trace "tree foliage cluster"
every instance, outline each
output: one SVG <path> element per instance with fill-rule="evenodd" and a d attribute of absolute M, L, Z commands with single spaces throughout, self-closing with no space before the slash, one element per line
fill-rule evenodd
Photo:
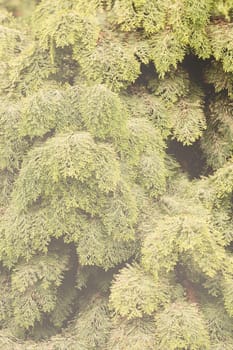
<path fill-rule="evenodd" d="M 233 222 L 232 217 L 233 167 L 233 0 L 104 0 L 8 1 L 0 0 L 0 264 L 0 348 L 9 350 L 233 350 Z M 187 159 L 181 159 L 171 150 L 174 143 L 186 150 L 192 162 L 192 152 L 197 151 L 204 164 L 195 178 L 187 170 Z"/>

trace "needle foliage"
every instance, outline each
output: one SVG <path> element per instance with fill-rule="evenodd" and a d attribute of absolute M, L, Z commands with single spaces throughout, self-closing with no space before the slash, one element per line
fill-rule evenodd
<path fill-rule="evenodd" d="M 0 0 L 0 349 L 8 350 L 233 350 L 233 221 L 232 217 L 233 165 L 233 0 L 227 0 L 70 0 Z"/>

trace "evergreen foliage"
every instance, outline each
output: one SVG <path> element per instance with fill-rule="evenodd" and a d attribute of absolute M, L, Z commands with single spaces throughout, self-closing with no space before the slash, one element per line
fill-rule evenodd
<path fill-rule="evenodd" d="M 233 350 L 233 258 L 232 254 L 233 230 L 232 210 L 233 174 L 233 0 L 104 0 L 39 0 L 0 0 L 0 290 L 0 349 L 10 350 Z"/>

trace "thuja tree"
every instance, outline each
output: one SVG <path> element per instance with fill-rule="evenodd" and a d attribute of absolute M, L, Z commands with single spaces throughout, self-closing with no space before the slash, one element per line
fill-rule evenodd
<path fill-rule="evenodd" d="M 233 160 L 233 0 L 107 0 L 1 1 L 0 24 L 0 247 L 0 348 L 6 350 L 208 350 L 233 350 L 233 222 L 232 218 Z"/>

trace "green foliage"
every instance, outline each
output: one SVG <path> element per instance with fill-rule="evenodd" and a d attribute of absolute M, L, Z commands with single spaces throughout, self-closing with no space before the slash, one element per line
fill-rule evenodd
<path fill-rule="evenodd" d="M 181 97 L 187 96 L 190 88 L 190 82 L 188 73 L 180 67 L 179 68 L 168 73 L 162 80 L 156 79 L 150 80 L 148 86 L 151 91 L 157 96 L 161 96 L 162 100 L 160 103 L 163 101 L 170 105 L 176 103 L 179 99 Z"/>
<path fill-rule="evenodd" d="M 74 326 L 74 330 L 77 337 L 77 339 L 81 338 L 83 342 L 87 341 L 88 349 L 102 349 L 106 343 L 111 326 L 110 317 L 107 304 L 107 299 L 102 297 L 96 293 L 89 301 L 85 301 L 83 307 L 81 308 L 79 316 Z"/>
<path fill-rule="evenodd" d="M 172 111 L 173 113 L 173 137 L 185 145 L 190 145 L 199 138 L 202 134 L 204 129 L 206 129 L 206 122 L 204 112 L 202 107 L 203 103 L 201 97 L 202 93 L 198 89 L 194 87 L 193 89 L 190 89 L 190 95 L 182 99 L 177 103 Z"/>
<path fill-rule="evenodd" d="M 80 103 L 80 110 L 82 117 L 83 122 L 85 127 L 96 137 L 100 139 L 105 139 L 111 138 L 116 141 L 123 138 L 124 134 L 126 134 L 126 124 L 128 115 L 127 111 L 117 94 L 114 93 L 103 85 L 99 84 L 98 85 L 87 88 L 81 96 Z M 87 105 L 87 100 L 89 102 Z"/>
<path fill-rule="evenodd" d="M 211 227 L 210 222 L 208 226 L 208 213 L 204 216 L 202 221 L 199 215 L 195 214 L 195 210 L 203 214 L 205 209 L 200 207 L 189 209 L 186 207 L 185 212 L 178 215 L 171 216 L 165 215 L 159 219 L 145 238 L 142 250 L 142 262 L 147 271 L 150 271 L 157 279 L 160 274 L 173 270 L 180 258 L 186 256 L 193 261 L 194 265 L 209 277 L 213 277 L 221 269 L 221 265 L 225 255 L 222 238 L 218 231 Z"/>
<path fill-rule="evenodd" d="M 179 228 L 179 219 L 175 222 L 174 218 L 166 218 L 166 221 L 163 219 L 161 223 L 157 223 L 165 226 L 166 227 L 160 227 L 160 229 L 155 231 L 152 229 L 145 239 L 142 251 L 143 256 L 142 261 L 143 265 L 147 271 L 149 271 L 154 275 L 157 280 L 159 271 L 164 269 L 167 272 L 171 271 L 177 263 L 178 259 L 178 247 L 176 246 L 177 238 L 177 232 Z"/>
<path fill-rule="evenodd" d="M 165 310 L 159 312 L 156 316 L 156 333 L 158 345 L 158 349 L 163 350 L 167 349 L 171 350 L 180 349 L 188 349 L 192 350 L 203 349 L 210 349 L 210 345 L 208 333 L 207 328 L 203 319 L 197 308 L 194 304 L 189 304 L 185 302 L 180 302 L 169 305 Z"/>
<path fill-rule="evenodd" d="M 149 53 L 148 57 L 155 65 L 157 70 L 160 74 L 161 77 L 164 77 L 165 73 L 169 71 L 172 68 L 177 68 L 177 64 L 183 60 L 186 54 L 185 45 L 181 42 L 179 40 L 171 30 L 167 29 L 152 36 L 148 42 L 149 48 L 148 47 Z"/>
<path fill-rule="evenodd" d="M 145 118 L 133 118 L 128 121 L 128 135 L 126 142 L 122 141 L 123 157 L 128 165 L 130 174 L 134 177 L 136 181 L 140 184 L 149 192 L 152 197 L 157 197 L 164 192 L 166 185 L 166 180 L 168 176 L 168 172 L 165 167 L 165 154 L 164 150 L 165 146 L 160 131 L 155 129 L 152 123 Z M 132 147 L 134 151 L 132 154 Z"/>
<path fill-rule="evenodd" d="M 0 115 L 1 125 L 0 153 L 0 170 L 7 170 L 13 173 L 14 171 L 19 169 L 22 161 L 23 156 L 26 151 L 28 147 L 28 141 L 23 138 L 20 134 L 19 122 L 20 120 L 20 106 L 13 101 L 9 100 L 1 100 L 1 106 L 2 106 Z"/>
<path fill-rule="evenodd" d="M 232 158 L 230 158 L 224 165 L 224 166 L 219 169 L 210 177 L 209 182 L 211 183 L 212 187 L 213 196 L 219 198 L 225 197 L 229 195 L 232 191 L 232 178 L 231 180 L 232 174 Z"/>
<path fill-rule="evenodd" d="M 79 10 L 75 8 L 75 1 L 62 1 L 54 2 L 52 9 L 50 3 L 46 0 L 40 3 L 35 12 L 34 23 L 35 35 L 38 39 L 39 45 L 43 50 L 49 50 L 52 63 L 55 61 L 55 47 L 59 47 L 63 48 L 70 45 L 76 46 L 76 54 L 84 50 L 89 52 L 91 50 L 95 47 L 98 37 L 99 31 L 96 21 L 92 18 L 81 15 Z"/>
<path fill-rule="evenodd" d="M 17 62 L 13 62 L 9 64 L 9 82 L 5 89 L 19 91 L 19 93 L 27 94 L 33 90 L 35 90 L 42 86 L 44 80 L 48 78 L 52 74 L 56 73 L 57 69 L 55 65 L 51 64 L 48 51 L 41 51 L 35 43 L 33 43 L 24 49 L 18 58 Z"/>
<path fill-rule="evenodd" d="M 64 256 L 64 252 L 63 255 L 58 254 L 54 255 L 50 254 L 44 257 L 45 258 L 37 257 L 25 264 L 18 264 L 17 268 L 15 268 L 12 274 L 11 286 L 13 295 L 13 300 L 12 304 L 14 321 L 17 326 L 27 329 L 34 325 L 35 321 L 40 321 L 43 313 L 51 312 L 56 307 L 56 289 L 62 282 L 63 273 L 68 267 L 68 256 Z"/>
<path fill-rule="evenodd" d="M 203 106 L 203 93 L 198 86 L 191 85 L 188 79 L 188 73 L 181 69 L 176 72 L 172 72 L 166 75 L 164 79 L 160 81 L 157 79 L 150 80 L 148 86 L 156 96 L 161 97 L 157 103 L 161 105 L 165 105 L 167 123 L 162 123 L 163 134 L 167 127 L 174 138 L 186 145 L 190 145 L 202 136 L 203 132 L 206 128 L 206 121 Z M 155 118 L 156 124 L 159 124 L 157 120 Z"/>
<path fill-rule="evenodd" d="M 224 71 L 227 72 L 232 72 L 233 52 L 233 48 L 231 38 L 233 30 L 232 24 L 222 24 L 222 23 L 218 25 L 216 24 L 209 27 L 210 36 L 210 40 L 214 57 L 216 60 L 221 62 L 223 66 Z"/>
<path fill-rule="evenodd" d="M 13 12 L 16 16 L 20 16 L 22 15 L 27 16 L 31 15 L 31 12 L 35 9 L 36 3 L 37 5 L 38 0 L 1 0 L 0 3 L 0 7 L 7 8 L 8 10 Z"/>
<path fill-rule="evenodd" d="M 78 128 L 80 121 L 79 115 L 74 113 L 75 112 L 74 107 L 72 111 L 69 105 L 70 100 L 69 95 L 72 91 L 64 91 L 58 86 L 52 84 L 46 89 L 45 87 L 34 94 L 30 95 L 22 101 L 21 114 L 19 125 L 19 132 L 21 136 L 27 136 L 31 138 L 37 137 L 41 137 L 54 130 L 65 130 L 69 128 Z"/>
<path fill-rule="evenodd" d="M 225 305 L 225 307 L 229 315 L 232 317 L 233 313 L 233 302 L 232 285 L 232 280 L 231 276 L 227 277 L 223 280 L 222 285 L 222 289 Z"/>
<path fill-rule="evenodd" d="M 129 350 L 133 349 L 138 350 L 143 349 L 147 350 L 151 350 L 155 349 L 155 342 L 154 325 L 153 320 L 148 318 L 144 319 L 139 319 L 135 318 L 134 320 L 124 321 L 120 320 L 114 324 L 114 327 L 110 334 L 109 340 L 107 344 L 107 349 L 114 350 Z"/>
<path fill-rule="evenodd" d="M 165 282 L 156 283 L 152 276 L 144 272 L 137 264 L 131 266 L 129 265 L 125 268 L 121 270 L 119 275 L 115 279 L 112 285 L 111 290 L 110 302 L 115 310 L 123 317 L 127 317 L 129 319 L 142 317 L 145 314 L 150 315 L 161 306 L 169 302 L 169 296 L 170 292 L 169 287 Z"/>
<path fill-rule="evenodd" d="M 233 236 L 232 203 L 233 184 L 232 153 L 233 149 L 232 102 L 233 51 L 232 36 L 233 7 L 232 0 L 135 0 L 105 0 L 11 1 L 0 0 L 0 289 L 0 348 L 8 350 L 206 350 L 233 349 L 232 325 L 233 305 L 232 282 L 233 270 L 232 247 Z"/>
<path fill-rule="evenodd" d="M 231 0 L 219 0 L 214 3 L 215 6 L 214 11 L 217 13 L 215 14 L 220 14 L 224 16 L 227 21 L 229 21 L 231 20 L 233 7 Z"/>
<path fill-rule="evenodd" d="M 227 349 L 229 345 L 228 342 L 230 341 L 232 332 L 232 324 L 231 319 L 225 312 L 223 305 L 214 303 L 207 303 L 203 310 L 203 312 L 207 322 L 210 334 L 210 338 L 212 343 L 215 344 L 214 349 L 220 348 L 221 344 L 224 348 L 225 345 Z"/>
<path fill-rule="evenodd" d="M 232 79 L 233 77 L 231 73 L 227 73 L 225 72 L 221 63 L 215 61 L 211 61 L 205 71 L 204 71 L 206 83 L 214 85 L 215 90 L 217 93 L 222 91 L 227 90 L 228 94 L 228 96 L 232 99 L 233 95 L 232 86 Z"/>
<path fill-rule="evenodd" d="M 106 39 L 104 33 L 102 38 L 100 32 L 100 37 L 95 48 L 90 52 L 85 49 L 84 52 L 80 53 L 78 48 L 74 50 L 74 59 L 77 60 L 81 67 L 81 71 L 90 82 L 93 81 L 100 84 L 105 84 L 110 88 L 116 91 L 118 91 L 136 80 L 140 73 L 140 65 L 135 56 L 134 55 L 134 48 L 126 42 L 120 42 L 115 38 L 110 36 L 106 32 Z"/>
<path fill-rule="evenodd" d="M 162 77 L 172 66 L 177 68 L 177 63 L 182 61 L 186 52 L 185 46 L 188 44 L 194 49 L 199 57 L 206 58 L 210 56 L 211 52 L 205 27 L 209 20 L 211 10 L 212 0 L 207 1 L 203 0 L 197 4 L 193 1 L 168 1 L 165 3 L 159 0 L 149 1 L 148 0 L 136 2 L 130 0 L 124 2 L 116 1 L 113 8 L 114 17 L 113 21 L 122 27 L 120 28 L 125 31 L 134 31 L 138 29 L 142 30 L 145 36 L 150 38 L 147 42 L 146 49 L 148 55 L 148 59 L 152 60 L 155 64 L 156 68 Z"/>
<path fill-rule="evenodd" d="M 232 155 L 232 132 L 233 128 L 232 121 L 232 101 L 228 98 L 222 94 L 216 96 L 215 100 L 210 102 L 209 107 L 209 124 L 206 133 L 205 137 L 202 142 L 202 147 L 205 152 L 207 156 L 207 163 L 214 169 L 222 167 L 225 163 Z"/>
<path fill-rule="evenodd" d="M 60 183 L 65 185 L 69 185 L 68 180 L 83 184 L 88 181 L 87 186 L 87 191 L 91 195 L 90 191 L 95 185 L 103 195 L 115 190 L 120 177 L 120 172 L 119 165 L 111 146 L 103 144 L 96 144 L 90 135 L 84 132 L 70 134 L 55 136 L 42 145 L 34 148 L 28 154 L 21 172 L 16 184 L 16 188 L 13 194 L 13 200 L 18 208 L 24 210 L 37 201 L 39 197 L 53 201 L 51 197 L 55 187 Z M 80 202 L 80 209 L 92 211 L 89 202 L 83 198 L 83 204 L 80 197 L 76 199 Z M 78 207 L 73 197 L 72 202 L 67 202 L 67 207 Z M 94 200 L 93 196 L 90 200 Z"/>
<path fill-rule="evenodd" d="M 106 232 L 106 228 L 103 227 L 100 223 L 93 220 L 86 228 L 83 232 L 83 234 L 78 243 L 77 252 L 80 258 L 80 262 L 84 265 L 95 265 L 106 269 L 112 268 L 117 265 L 127 260 L 133 256 L 136 252 L 137 244 L 133 239 L 127 239 L 127 243 L 124 239 L 119 239 L 110 238 L 111 236 Z"/>

